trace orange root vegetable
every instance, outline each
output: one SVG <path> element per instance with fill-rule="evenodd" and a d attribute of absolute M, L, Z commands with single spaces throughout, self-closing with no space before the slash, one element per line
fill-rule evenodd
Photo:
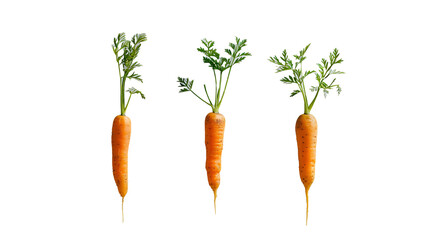
<path fill-rule="evenodd" d="M 205 55 L 203 58 L 203 62 L 209 64 L 210 68 L 212 68 L 215 80 L 215 92 L 213 102 L 204 84 L 204 88 L 207 99 L 206 101 L 201 97 L 192 89 L 194 81 L 187 78 L 178 77 L 180 93 L 186 92 L 190 92 L 203 102 L 211 107 L 212 112 L 208 114 L 205 119 L 205 134 L 206 156 L 206 167 L 208 180 L 209 184 L 213 191 L 214 195 L 214 209 L 216 214 L 216 206 L 217 190 L 220 184 L 221 158 L 223 143 L 225 124 L 225 119 L 223 115 L 219 113 L 219 109 L 223 100 L 228 83 L 231 71 L 233 66 L 243 61 L 247 56 L 251 56 L 251 54 L 247 52 L 241 52 L 242 48 L 246 46 L 247 39 L 242 40 L 236 37 L 235 43 L 229 43 L 230 49 L 225 49 L 225 52 L 230 56 L 226 57 L 220 57 L 220 55 L 214 47 L 214 42 L 203 38 L 202 42 L 204 46 L 197 49 L 197 50 Z M 225 79 L 224 72 L 228 72 Z M 223 81 L 224 79 L 224 85 L 222 85 Z"/>
<path fill-rule="evenodd" d="M 305 189 L 307 207 L 306 216 L 306 225 L 308 221 L 308 192 L 314 180 L 315 176 L 316 149 L 317 137 L 317 122 L 314 116 L 310 114 L 301 114 L 297 120 L 295 129 L 298 147 L 299 168 L 301 181 L 304 185 Z"/>
<path fill-rule="evenodd" d="M 127 193 L 128 189 L 128 151 L 130 139 L 131 131 L 131 120 L 127 116 L 117 115 L 114 120 L 112 130 L 112 162 L 114 179 L 116 183 L 119 192 L 122 198 L 122 221 L 123 219 L 123 202 L 124 198 Z"/>
<path fill-rule="evenodd" d="M 317 140 L 317 123 L 315 117 L 310 113 L 321 90 L 326 98 L 330 91 L 335 89 L 339 95 L 342 90 L 335 78 L 331 81 L 326 81 L 330 76 L 345 73 L 335 69 L 334 66 L 343 62 L 339 55 L 339 51 L 335 48 L 329 55 L 329 59 L 322 58 L 321 63 L 317 64 L 318 70 L 302 70 L 302 62 L 306 59 L 305 54 L 310 46 L 310 43 L 297 54 L 292 56 L 297 60 L 295 62 L 289 57 L 285 48 L 280 57 L 275 56 L 268 59 L 277 66 L 276 72 L 292 71 L 291 75 L 283 77 L 280 81 L 287 84 L 297 84 L 299 89 L 292 92 L 291 97 L 301 93 L 304 101 L 304 114 L 300 115 L 296 123 L 296 135 L 298 147 L 299 167 L 301 180 L 305 187 L 306 203 L 306 226 L 308 222 L 308 192 L 314 180 L 315 176 L 316 146 Z M 306 77 L 314 73 L 318 84 L 309 89 L 315 92 L 314 99 L 308 98 L 304 82 Z"/>
<path fill-rule="evenodd" d="M 141 43 L 147 40 L 146 33 L 136 34 L 129 40 L 126 39 L 125 33 L 119 33 L 117 37 L 113 40 L 112 48 L 115 55 L 119 74 L 120 84 L 120 115 L 116 116 L 113 123 L 112 132 L 112 162 L 114 178 L 119 192 L 122 198 L 122 222 L 124 222 L 124 213 L 123 209 L 124 203 L 124 198 L 128 190 L 128 152 L 131 130 L 131 123 L 130 118 L 126 117 L 126 111 L 130 102 L 132 95 L 136 94 L 145 99 L 144 93 L 132 87 L 125 91 L 126 80 L 134 79 L 142 82 L 141 76 L 135 72 L 136 68 L 142 66 L 136 60 L 141 47 Z M 125 94 L 127 91 L 129 94 L 127 103 L 125 101 Z"/>
<path fill-rule="evenodd" d="M 205 134 L 206 156 L 206 168 L 208 180 L 209 184 L 212 189 L 214 193 L 214 200 L 215 214 L 216 212 L 216 206 L 217 190 L 220 184 L 221 158 L 223 147 L 223 142 L 225 126 L 225 119 L 223 115 L 218 113 L 208 113 L 205 119 Z"/>

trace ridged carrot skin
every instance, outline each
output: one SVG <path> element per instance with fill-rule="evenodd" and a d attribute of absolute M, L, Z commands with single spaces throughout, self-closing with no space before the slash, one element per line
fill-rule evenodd
<path fill-rule="evenodd" d="M 128 151 L 130 139 L 131 131 L 131 120 L 126 116 L 119 115 L 115 117 L 113 122 L 112 133 L 112 162 L 114 179 L 118 188 L 118 191 L 123 199 L 127 193 L 128 189 Z"/>
<path fill-rule="evenodd" d="M 206 168 L 208 180 L 209 184 L 212 189 L 214 193 L 214 198 L 215 210 L 216 212 L 216 204 L 217 190 L 220 184 L 221 158 L 223 147 L 223 142 L 225 126 L 225 119 L 223 115 L 218 113 L 208 113 L 205 119 L 205 134 L 206 156 Z"/>
<path fill-rule="evenodd" d="M 314 116 L 310 114 L 303 114 L 298 117 L 295 128 L 298 148 L 299 169 L 300 173 L 300 177 L 303 184 L 304 184 L 305 190 L 307 207 L 306 216 L 306 224 L 308 220 L 308 192 L 314 180 L 315 176 L 316 149 L 317 139 L 317 122 Z"/>

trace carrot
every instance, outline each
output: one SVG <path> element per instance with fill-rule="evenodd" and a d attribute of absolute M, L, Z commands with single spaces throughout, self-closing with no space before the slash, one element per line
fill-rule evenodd
<path fill-rule="evenodd" d="M 299 52 L 299 55 L 294 55 L 295 63 L 288 57 L 286 50 L 284 50 L 280 59 L 276 56 L 269 58 L 269 61 L 277 65 L 276 72 L 291 70 L 294 74 L 281 79 L 282 82 L 288 84 L 297 84 L 299 89 L 292 92 L 290 96 L 292 97 L 301 92 L 304 102 L 304 113 L 298 117 L 295 127 L 298 150 L 299 168 L 301 180 L 305 187 L 306 205 L 306 226 L 308 222 L 308 193 L 310 188 L 314 181 L 315 175 L 316 154 L 317 132 L 317 123 L 316 119 L 310 112 L 321 89 L 326 97 L 330 90 L 336 88 L 339 95 L 342 90 L 338 84 L 334 85 L 336 78 L 329 84 L 324 81 L 331 75 L 345 73 L 336 70 L 331 67 L 344 61 L 339 58 L 339 53 L 336 48 L 330 53 L 329 60 L 322 58 L 321 63 L 317 64 L 319 68 L 318 71 L 302 71 L 302 62 L 306 59 L 305 54 L 311 44 L 308 44 L 304 49 Z M 304 79 L 308 76 L 314 73 L 318 84 L 310 88 L 311 91 L 316 92 L 313 100 L 309 103 L 304 83 Z"/>
<path fill-rule="evenodd" d="M 119 192 L 122 198 L 122 207 L 124 198 L 127 193 L 128 189 L 128 151 L 131 133 L 131 120 L 127 116 L 117 115 L 114 120 L 112 130 L 112 162 L 114 179 L 116 183 Z"/>
<path fill-rule="evenodd" d="M 223 142 L 225 126 L 225 119 L 223 115 L 218 113 L 208 113 L 205 119 L 205 134 L 206 156 L 206 168 L 208 180 L 209 184 L 212 189 L 214 193 L 214 199 L 215 213 L 216 211 L 216 206 L 217 190 L 220 184 L 221 158 L 223 147 Z"/>
<path fill-rule="evenodd" d="M 203 38 L 202 42 L 204 46 L 197 49 L 200 52 L 204 54 L 203 59 L 204 63 L 208 63 L 210 68 L 212 68 L 215 79 L 215 88 L 214 101 L 212 102 L 207 91 L 206 85 L 203 86 L 208 100 L 205 100 L 195 93 L 192 89 L 194 81 L 187 78 L 178 77 L 180 92 L 191 92 L 198 98 L 212 108 L 212 112 L 208 114 L 205 119 L 205 134 L 206 156 L 206 170 L 209 184 L 213 191 L 214 195 L 214 209 L 216 214 L 216 205 L 217 191 L 220 184 L 221 157 L 223 146 L 223 141 L 225 126 L 225 119 L 223 115 L 219 113 L 219 109 L 222 102 L 229 79 L 232 67 L 236 64 L 244 60 L 247 56 L 251 56 L 251 54 L 247 52 L 240 52 L 242 48 L 246 45 L 247 39 L 240 40 L 240 38 L 236 38 L 236 42 L 228 44 L 232 49 L 225 49 L 225 52 L 230 56 L 227 58 L 221 57 L 217 50 L 213 48 L 215 42 Z M 222 91 L 222 79 L 224 71 L 228 72 L 225 84 Z M 219 73 L 215 74 L 217 70 Z"/>
<path fill-rule="evenodd" d="M 121 114 L 114 118 L 112 130 L 112 164 L 114 179 L 121 197 L 122 197 L 122 223 L 124 220 L 124 210 L 123 212 L 124 199 L 128 191 L 128 151 L 131 133 L 131 120 L 125 114 L 132 95 L 135 94 L 139 94 L 144 100 L 145 96 L 140 91 L 132 87 L 127 90 L 129 93 L 129 97 L 127 102 L 125 105 L 125 83 L 127 79 L 134 79 L 142 82 L 141 76 L 132 71 L 137 67 L 141 66 L 135 59 L 139 53 L 140 47 L 142 42 L 146 41 L 146 34 L 137 34 L 132 37 L 131 41 L 125 39 L 125 33 L 120 33 L 117 38 L 114 38 L 114 42 L 112 46 L 116 59 L 118 67 L 120 80 L 120 100 Z"/>
<path fill-rule="evenodd" d="M 304 184 L 306 197 L 307 206 L 306 217 L 306 224 L 308 220 L 308 192 L 314 180 L 315 176 L 316 151 L 317 135 L 317 122 L 314 116 L 310 114 L 303 114 L 298 117 L 295 128 L 296 132 L 296 136 L 298 148 L 299 169 L 300 173 L 300 177 L 303 184 Z"/>

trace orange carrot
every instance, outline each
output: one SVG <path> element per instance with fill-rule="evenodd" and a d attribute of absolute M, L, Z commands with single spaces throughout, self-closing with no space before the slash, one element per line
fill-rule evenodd
<path fill-rule="evenodd" d="M 207 90 L 206 85 L 203 86 L 207 97 L 207 101 L 196 94 L 192 89 L 194 81 L 187 78 L 178 77 L 180 92 L 190 92 L 206 104 L 212 108 L 212 113 L 207 114 L 205 121 L 205 134 L 206 156 L 206 170 L 209 184 L 213 191 L 214 195 L 214 209 L 216 214 L 216 205 L 217 191 L 220 184 L 221 158 L 225 125 L 225 119 L 223 115 L 219 113 L 219 109 L 222 102 L 229 79 L 232 67 L 236 64 L 244 60 L 247 56 L 251 56 L 251 54 L 247 52 L 241 52 L 242 48 L 246 45 L 247 39 L 242 40 L 236 37 L 235 43 L 229 43 L 230 49 L 225 49 L 225 51 L 229 56 L 226 58 L 221 56 L 214 47 L 214 41 L 202 40 L 204 46 L 197 49 L 197 50 L 205 55 L 203 58 L 204 63 L 208 63 L 213 72 L 215 79 L 215 92 L 213 101 L 211 100 Z M 223 73 L 227 72 L 225 85 L 222 87 Z M 217 75 L 216 71 L 220 72 Z"/>
<path fill-rule="evenodd" d="M 299 168 L 301 180 L 304 185 L 305 189 L 307 207 L 306 216 L 306 224 L 308 220 L 308 192 L 314 180 L 315 176 L 316 149 L 317 137 L 317 122 L 314 116 L 310 114 L 301 114 L 297 120 L 295 128 L 298 148 Z"/>
<path fill-rule="evenodd" d="M 205 119 L 205 134 L 206 156 L 206 168 L 208 180 L 209 184 L 212 189 L 214 193 L 214 201 L 215 213 L 216 211 L 216 206 L 217 190 L 220 184 L 221 158 L 223 147 L 223 141 L 225 126 L 225 119 L 223 115 L 218 113 L 208 113 Z"/>
<path fill-rule="evenodd" d="M 280 58 L 276 56 L 269 58 L 269 61 L 277 65 L 276 72 L 280 72 L 292 70 L 293 74 L 281 79 L 282 82 L 288 84 L 297 84 L 300 89 L 292 91 L 291 98 L 301 92 L 304 102 L 304 114 L 300 115 L 295 126 L 298 149 L 299 166 L 300 176 L 301 180 L 305 187 L 306 205 L 306 226 L 308 222 L 308 192 L 314 180 L 315 176 L 316 146 L 317 140 L 317 123 L 315 118 L 310 112 L 321 89 L 326 97 L 330 90 L 336 88 L 339 95 L 341 91 L 340 85 L 334 83 L 336 79 L 329 83 L 325 80 L 331 75 L 345 73 L 336 70 L 331 67 L 344 61 L 339 58 L 339 53 L 336 47 L 329 57 L 329 61 L 323 58 L 318 65 L 318 71 L 304 71 L 302 68 L 302 62 L 306 59 L 305 54 L 311 44 L 308 44 L 304 49 L 299 52 L 299 55 L 294 55 L 295 63 L 289 58 L 285 49 Z M 311 102 L 308 101 L 307 95 L 304 83 L 304 79 L 314 73 L 318 83 L 317 86 L 312 86 L 309 90 L 317 92 Z"/>
<path fill-rule="evenodd" d="M 116 57 L 120 79 L 120 99 L 121 115 L 116 116 L 113 123 L 112 132 L 112 163 L 114 179 L 116 183 L 119 192 L 122 198 L 122 222 L 124 222 L 124 213 L 123 208 L 124 202 L 124 198 L 128 190 L 128 153 L 131 131 L 131 120 L 125 114 L 132 95 L 135 94 L 139 94 L 144 99 L 143 93 L 133 87 L 128 89 L 129 95 L 127 103 L 125 105 L 125 83 L 127 79 L 134 79 L 142 82 L 141 76 L 133 71 L 135 68 L 141 66 L 135 59 L 139 52 L 142 42 L 146 41 L 146 34 L 137 34 L 132 37 L 131 41 L 126 39 L 124 33 L 120 33 L 117 38 L 114 38 L 114 42 L 112 48 Z"/>
<path fill-rule="evenodd" d="M 113 173 L 116 184 L 119 192 L 122 198 L 122 204 L 126 194 L 128 190 L 128 151 L 131 133 L 131 120 L 126 116 L 117 115 L 114 120 L 112 130 L 112 159 Z"/>

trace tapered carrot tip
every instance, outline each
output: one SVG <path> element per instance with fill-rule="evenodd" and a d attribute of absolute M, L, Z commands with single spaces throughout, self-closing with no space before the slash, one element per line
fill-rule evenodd
<path fill-rule="evenodd" d="M 308 190 L 310 189 L 306 188 L 305 190 L 306 198 L 306 225 L 307 227 L 308 219 Z"/>
<path fill-rule="evenodd" d="M 214 190 L 214 209 L 216 215 L 216 202 L 217 194 L 217 190 Z"/>
<path fill-rule="evenodd" d="M 122 197 L 122 223 L 124 223 L 124 212 L 123 208 L 124 202 L 124 197 Z"/>

